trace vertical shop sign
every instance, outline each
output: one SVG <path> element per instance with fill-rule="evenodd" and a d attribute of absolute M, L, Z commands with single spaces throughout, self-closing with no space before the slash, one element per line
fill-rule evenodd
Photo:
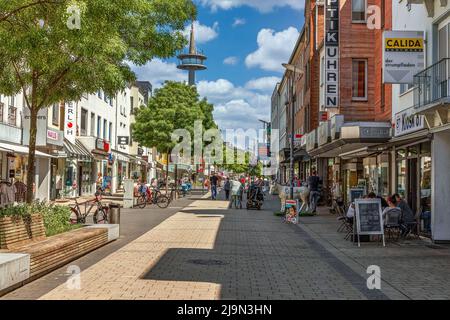
<path fill-rule="evenodd" d="M 326 0 L 325 3 L 325 108 L 337 108 L 339 100 L 339 0 Z"/>
<path fill-rule="evenodd" d="M 73 144 L 75 144 L 76 130 L 76 113 L 75 106 L 73 102 L 67 102 L 65 106 L 65 118 L 64 133 L 64 137 Z"/>

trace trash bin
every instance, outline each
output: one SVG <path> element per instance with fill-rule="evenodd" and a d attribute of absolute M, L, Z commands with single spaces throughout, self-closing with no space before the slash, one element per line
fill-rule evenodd
<path fill-rule="evenodd" d="M 111 203 L 109 206 L 110 209 L 108 215 L 108 220 L 109 224 L 120 224 L 120 206 L 119 204 Z"/>

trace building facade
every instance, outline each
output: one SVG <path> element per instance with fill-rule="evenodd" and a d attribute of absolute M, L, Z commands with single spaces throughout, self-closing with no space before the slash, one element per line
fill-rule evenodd
<path fill-rule="evenodd" d="M 392 158 L 391 167 L 393 172 L 391 184 L 393 190 L 401 195 L 408 203 L 415 213 L 420 224 L 422 234 L 429 236 L 435 241 L 450 241 L 450 201 L 448 197 L 450 190 L 450 129 L 449 125 L 450 95 L 450 2 L 438 1 L 392 1 L 393 23 L 393 29 L 401 31 L 418 31 L 423 33 L 424 41 L 424 69 L 414 76 L 413 83 L 394 84 L 392 96 L 392 119 L 394 127 L 394 137 L 390 147 Z"/>
<path fill-rule="evenodd" d="M 415 214 L 422 235 L 430 237 L 435 241 L 450 241 L 450 203 L 447 196 L 450 191 L 450 135 L 449 131 L 450 81 L 450 6 L 447 0 L 386 1 L 376 0 L 327 0 L 323 1 L 305 0 L 305 25 L 289 62 L 301 69 L 303 77 L 296 79 L 294 99 L 289 96 L 287 115 L 292 110 L 296 113 L 294 129 L 295 134 L 304 135 L 296 146 L 294 155 L 299 164 L 296 168 L 301 181 L 305 181 L 312 169 L 316 170 L 322 179 L 322 201 L 330 206 L 334 200 L 341 199 L 347 203 L 351 201 L 353 191 L 372 192 L 383 197 L 396 193 L 406 200 Z M 391 30 L 397 32 L 412 31 L 423 35 L 423 66 L 409 80 L 385 81 L 385 33 Z M 279 109 L 275 118 L 285 122 L 289 136 L 289 121 L 281 118 L 282 113 Z M 281 160 L 280 171 L 286 165 Z M 289 180 L 280 179 L 281 184 Z"/>

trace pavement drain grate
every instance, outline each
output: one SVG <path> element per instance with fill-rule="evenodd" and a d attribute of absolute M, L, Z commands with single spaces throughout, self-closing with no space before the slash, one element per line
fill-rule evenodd
<path fill-rule="evenodd" d="M 227 265 L 230 263 L 221 260 L 207 259 L 196 259 L 192 260 L 188 260 L 188 262 L 194 264 L 199 265 L 214 266 Z"/>

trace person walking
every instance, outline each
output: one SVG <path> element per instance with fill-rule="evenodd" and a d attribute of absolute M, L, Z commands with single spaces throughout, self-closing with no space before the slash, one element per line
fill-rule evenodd
<path fill-rule="evenodd" d="M 212 200 L 216 200 L 217 196 L 218 176 L 217 178 L 217 176 L 214 172 L 210 178 L 211 196 Z"/>
<path fill-rule="evenodd" d="M 320 180 L 315 170 L 313 170 L 311 175 L 308 179 L 308 187 L 310 191 L 310 196 L 309 200 L 311 208 L 310 208 L 311 213 L 316 213 L 317 208 L 317 204 L 319 196 L 320 196 L 319 187 Z"/>
<path fill-rule="evenodd" d="M 224 187 L 226 198 L 226 200 L 230 200 L 229 199 L 230 194 L 231 186 L 230 178 L 227 178 L 225 182 Z"/>

